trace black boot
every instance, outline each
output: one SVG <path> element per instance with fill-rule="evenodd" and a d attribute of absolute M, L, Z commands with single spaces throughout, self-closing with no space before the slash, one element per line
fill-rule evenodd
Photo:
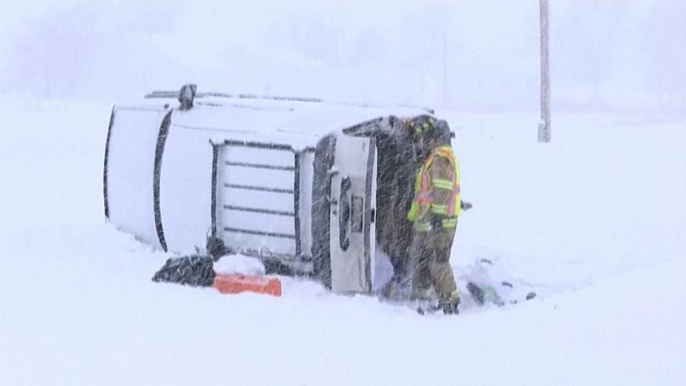
<path fill-rule="evenodd" d="M 443 310 L 444 314 L 449 315 L 458 315 L 459 313 L 459 308 L 460 300 L 459 296 L 453 295 L 449 300 L 443 301 L 439 304 L 439 307 Z"/>

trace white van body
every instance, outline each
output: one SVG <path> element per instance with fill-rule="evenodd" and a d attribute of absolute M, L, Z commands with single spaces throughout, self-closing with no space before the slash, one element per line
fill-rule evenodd
<path fill-rule="evenodd" d="M 316 276 L 334 291 L 341 293 L 368 293 L 378 286 L 374 271 L 377 245 L 382 231 L 377 231 L 379 162 L 396 162 L 405 156 L 394 154 L 396 161 L 381 160 L 378 137 L 388 138 L 394 130 L 394 118 L 432 113 L 424 109 L 405 107 L 376 107 L 327 103 L 318 100 L 239 96 L 211 93 L 197 96 L 191 109 L 181 110 L 174 92 L 156 92 L 139 102 L 114 105 L 109 127 L 105 154 L 104 181 L 105 216 L 110 223 L 147 244 L 177 254 L 187 254 L 203 250 L 207 237 L 213 234 L 236 252 L 261 258 L 269 268 Z M 407 185 L 407 171 L 400 185 L 394 175 L 396 167 L 385 167 L 386 186 L 404 189 Z M 387 239 L 389 249 L 397 242 Z M 393 251 L 384 250 L 382 255 L 392 255 Z M 383 197 L 393 198 L 389 190 Z M 389 208 L 399 204 L 387 202 Z"/>

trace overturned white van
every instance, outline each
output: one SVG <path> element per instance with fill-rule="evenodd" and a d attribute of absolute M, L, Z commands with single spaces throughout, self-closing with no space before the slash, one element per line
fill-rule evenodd
<path fill-rule="evenodd" d="M 412 179 L 417 166 L 412 145 L 395 117 L 409 117 L 433 112 L 425 109 L 405 107 L 380 107 L 326 103 L 315 99 L 281 98 L 211 93 L 196 94 L 194 87 L 185 100 L 175 92 L 153 92 L 140 102 L 114 105 L 109 126 L 104 163 L 104 196 L 105 216 L 110 223 L 145 243 L 172 253 L 187 254 L 202 249 L 208 236 L 219 237 L 233 251 L 261 258 L 268 270 L 314 276 L 334 291 L 344 293 L 368 293 L 378 288 L 380 281 L 376 271 L 377 259 L 388 256 L 394 264 L 407 259 L 410 225 L 404 217 L 411 200 Z"/>

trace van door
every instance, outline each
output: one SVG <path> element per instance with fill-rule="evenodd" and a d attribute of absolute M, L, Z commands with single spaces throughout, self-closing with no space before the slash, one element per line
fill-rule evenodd
<path fill-rule="evenodd" d="M 160 213 L 159 200 L 159 178 L 166 133 L 169 127 L 171 110 L 161 106 L 139 107 L 133 106 L 125 107 L 115 106 L 111 116 L 105 152 L 103 179 L 103 186 L 105 213 L 107 220 L 117 228 L 133 235 L 139 240 L 166 251 L 167 247 L 165 242 Z"/>
<path fill-rule="evenodd" d="M 369 293 L 372 287 L 375 247 L 376 160 L 376 149 L 374 137 L 355 137 L 340 133 L 336 139 L 334 164 L 331 170 L 330 221 L 331 285 L 333 292 Z"/>

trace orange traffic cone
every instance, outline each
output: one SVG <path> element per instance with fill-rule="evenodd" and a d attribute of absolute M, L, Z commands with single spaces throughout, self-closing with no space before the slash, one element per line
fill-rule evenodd
<path fill-rule="evenodd" d="M 246 292 L 250 292 L 270 295 L 280 297 L 282 293 L 281 281 L 275 277 L 251 276 L 235 274 L 217 274 L 213 285 L 217 290 L 223 294 L 236 294 Z"/>

